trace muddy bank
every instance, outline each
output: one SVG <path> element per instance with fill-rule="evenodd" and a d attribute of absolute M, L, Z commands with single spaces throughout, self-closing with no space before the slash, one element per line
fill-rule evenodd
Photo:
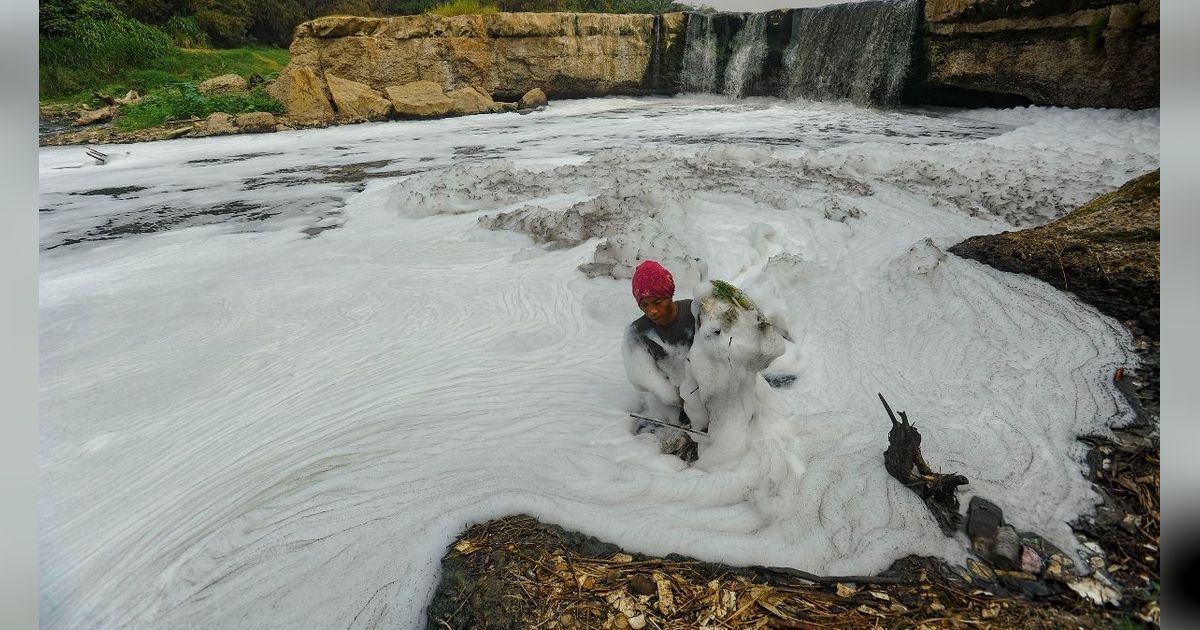
<path fill-rule="evenodd" d="M 701 627 L 764 628 L 963 627 L 983 624 L 992 627 L 1103 627 L 1115 624 L 1121 614 L 1094 607 L 1067 591 L 1034 601 L 981 588 L 976 579 L 933 559 L 913 557 L 902 559 L 880 575 L 825 578 L 759 567 L 749 568 L 702 562 L 675 554 L 662 558 L 626 553 L 613 545 L 525 516 L 512 516 L 469 527 L 452 546 L 443 560 L 443 574 L 427 613 L 427 628 L 697 628 Z"/>

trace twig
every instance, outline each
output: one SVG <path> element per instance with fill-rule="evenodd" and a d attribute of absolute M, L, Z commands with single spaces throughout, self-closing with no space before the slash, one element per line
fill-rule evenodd
<path fill-rule="evenodd" d="M 753 566 L 752 569 L 770 573 L 774 573 L 789 576 L 824 585 L 833 585 L 843 583 L 876 584 L 910 584 L 914 581 L 910 578 L 899 576 L 820 576 L 801 570 L 784 567 Z"/>

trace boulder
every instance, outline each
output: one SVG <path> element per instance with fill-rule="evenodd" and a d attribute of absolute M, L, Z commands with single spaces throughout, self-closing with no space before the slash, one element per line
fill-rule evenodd
<path fill-rule="evenodd" d="M 341 78 L 326 71 L 325 76 L 332 100 L 337 110 L 338 119 L 346 121 L 377 120 L 386 119 L 390 113 L 392 108 L 391 102 L 369 86 L 362 83 Z"/>
<path fill-rule="evenodd" d="M 309 66 L 289 65 L 267 89 L 268 94 L 282 103 L 288 116 L 297 121 L 304 123 L 331 121 L 335 114 L 327 93 L 325 83 Z"/>
<path fill-rule="evenodd" d="M 230 73 L 211 78 L 199 84 L 198 88 L 201 93 L 208 94 L 230 94 L 243 93 L 249 90 L 248 81 L 239 75 Z"/>
<path fill-rule="evenodd" d="M 465 115 L 499 111 L 500 107 L 492 99 L 488 94 L 475 87 L 464 87 L 445 93 L 454 102 L 453 113 Z"/>
<path fill-rule="evenodd" d="M 278 124 L 274 115 L 269 112 L 251 112 L 237 115 L 235 119 L 235 124 L 240 131 L 254 133 L 275 131 Z"/>
<path fill-rule="evenodd" d="M 518 109 L 532 109 L 545 106 L 547 103 L 547 95 L 539 88 L 533 88 L 525 93 L 518 102 Z"/>
<path fill-rule="evenodd" d="M 234 117 L 227 113 L 221 112 L 216 112 L 209 115 L 199 129 L 192 135 L 207 136 L 225 135 L 237 133 L 238 130 L 235 125 Z"/>
<path fill-rule="evenodd" d="M 445 117 L 455 109 L 455 101 L 446 95 L 439 84 L 431 81 L 416 81 L 397 86 L 388 86 L 384 91 L 391 104 L 394 115 L 404 117 Z"/>

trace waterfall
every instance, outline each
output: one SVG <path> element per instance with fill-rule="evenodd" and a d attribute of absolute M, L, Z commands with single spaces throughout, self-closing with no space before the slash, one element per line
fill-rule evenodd
<path fill-rule="evenodd" d="M 767 13 L 750 14 L 745 26 L 735 36 L 733 47 L 734 51 L 726 67 L 723 93 L 730 97 L 739 98 L 744 95 L 749 84 L 761 76 L 763 69 L 763 63 L 769 51 L 765 35 Z"/>
<path fill-rule="evenodd" d="M 661 14 L 655 14 L 653 24 L 651 38 L 652 42 L 651 53 L 647 69 L 647 79 L 645 84 L 651 91 L 660 89 L 662 82 L 662 69 L 663 29 L 663 19 Z"/>
<path fill-rule="evenodd" d="M 848 100 L 861 105 L 894 105 L 899 102 L 911 63 L 912 47 L 920 20 L 921 0 L 869 0 L 813 8 L 791 9 L 784 12 L 743 14 L 688 14 L 679 87 L 684 92 L 720 92 L 736 99 L 750 94 L 819 100 Z"/>
<path fill-rule="evenodd" d="M 715 92 L 717 85 L 718 38 L 714 25 L 714 16 L 710 14 L 690 13 L 687 21 L 685 46 L 680 77 L 680 88 L 686 92 Z"/>
<path fill-rule="evenodd" d="M 912 40 L 918 23 L 919 0 L 873 1 L 832 5 L 811 9 L 796 10 L 792 15 L 792 34 L 783 59 L 785 77 L 782 97 L 803 97 L 818 100 L 848 99 L 856 103 L 889 105 L 897 103 L 910 65 Z"/>

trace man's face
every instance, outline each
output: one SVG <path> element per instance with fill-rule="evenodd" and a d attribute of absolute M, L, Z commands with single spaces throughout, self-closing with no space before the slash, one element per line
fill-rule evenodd
<path fill-rule="evenodd" d="M 670 324 L 675 320 L 677 308 L 673 299 L 669 297 L 643 297 L 639 302 L 639 307 L 646 316 L 657 325 L 666 326 Z"/>

